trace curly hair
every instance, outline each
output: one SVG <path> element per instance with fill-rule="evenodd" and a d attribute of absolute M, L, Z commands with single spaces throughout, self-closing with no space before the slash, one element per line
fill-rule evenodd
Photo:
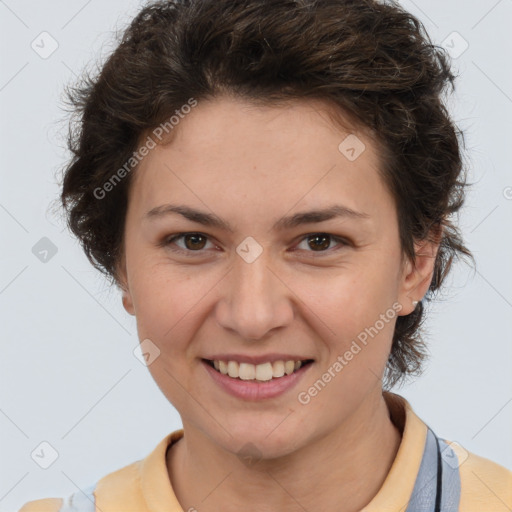
<path fill-rule="evenodd" d="M 258 104 L 277 105 L 300 99 L 319 99 L 333 106 L 332 120 L 345 118 L 371 133 L 379 151 L 382 177 L 396 204 L 402 254 L 415 261 L 414 242 L 428 240 L 436 233 L 440 243 L 429 291 L 411 314 L 398 317 L 384 379 L 388 388 L 412 374 L 420 374 L 427 352 L 421 329 L 424 318 L 424 303 L 439 290 L 456 257 L 473 257 L 464 245 L 459 229 L 450 219 L 464 203 L 466 179 L 460 147 L 464 136 L 452 121 L 441 98 L 449 84 L 454 90 L 454 78 L 445 51 L 432 43 L 422 23 L 396 3 L 367 0 L 163 0 L 146 5 L 123 32 L 116 48 L 94 74 L 85 71 L 78 83 L 65 89 L 73 113 L 67 143 L 73 155 L 64 171 L 61 199 L 69 229 L 77 236 L 90 262 L 115 284 L 120 284 L 117 266 L 123 253 L 123 236 L 129 189 L 133 174 L 128 169 L 106 194 L 104 185 L 135 156 L 143 137 L 193 98 L 198 102 L 227 94 Z"/>

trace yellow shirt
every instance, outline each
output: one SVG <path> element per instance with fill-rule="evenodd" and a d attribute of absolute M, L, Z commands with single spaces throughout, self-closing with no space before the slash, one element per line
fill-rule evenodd
<path fill-rule="evenodd" d="M 380 490 L 362 512 L 485 512 L 506 512 L 512 510 L 512 472 L 489 460 L 468 452 L 458 445 L 436 437 L 430 429 L 413 411 L 409 403 L 402 397 L 393 393 L 383 392 L 392 420 L 402 433 L 402 439 L 394 462 Z M 18 512 L 140 512 L 184 512 L 175 496 L 166 467 L 166 452 L 169 446 L 183 436 L 183 430 L 178 430 L 167 435 L 146 458 L 133 463 L 107 475 L 83 492 L 77 492 L 64 499 L 51 498 L 29 501 Z"/>

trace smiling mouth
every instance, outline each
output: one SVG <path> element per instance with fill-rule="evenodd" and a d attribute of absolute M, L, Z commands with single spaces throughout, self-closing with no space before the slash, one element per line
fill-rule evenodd
<path fill-rule="evenodd" d="M 279 379 L 292 374 L 312 363 L 313 359 L 268 362 L 256 365 L 248 363 L 239 363 L 236 361 L 227 361 L 202 359 L 204 362 L 213 368 L 218 372 L 231 378 L 245 381 L 266 382 Z"/>

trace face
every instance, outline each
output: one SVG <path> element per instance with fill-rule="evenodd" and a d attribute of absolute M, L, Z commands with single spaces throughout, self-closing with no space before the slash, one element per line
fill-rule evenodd
<path fill-rule="evenodd" d="M 350 420 L 367 397 L 381 393 L 381 379 L 391 347 L 392 335 L 397 316 L 412 312 L 411 300 L 420 300 L 428 285 L 406 259 L 402 262 L 395 205 L 379 174 L 379 157 L 370 138 L 356 129 L 345 131 L 328 121 L 327 106 L 311 101 L 297 101 L 286 107 L 255 107 L 239 100 L 221 98 L 200 103 L 180 120 L 171 144 L 157 146 L 144 158 L 133 177 L 126 220 L 122 269 L 125 309 L 136 316 L 139 337 L 151 355 L 149 369 L 160 389 L 181 415 L 185 428 L 204 436 L 220 448 L 235 453 L 248 442 L 256 445 L 264 457 L 282 456 L 334 431 Z M 281 377 L 283 362 L 303 361 L 298 369 Z M 299 365 L 284 364 L 286 370 Z"/>

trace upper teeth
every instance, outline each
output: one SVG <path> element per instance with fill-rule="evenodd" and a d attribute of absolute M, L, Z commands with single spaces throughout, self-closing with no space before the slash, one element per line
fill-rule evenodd
<path fill-rule="evenodd" d="M 239 363 L 236 361 L 228 361 L 214 360 L 213 363 L 216 370 L 223 374 L 233 378 L 239 378 L 243 380 L 249 380 L 268 381 L 274 378 L 278 378 L 285 375 L 289 375 L 301 367 L 302 362 L 293 360 L 285 361 L 266 362 L 266 363 L 255 365 L 248 363 Z"/>

